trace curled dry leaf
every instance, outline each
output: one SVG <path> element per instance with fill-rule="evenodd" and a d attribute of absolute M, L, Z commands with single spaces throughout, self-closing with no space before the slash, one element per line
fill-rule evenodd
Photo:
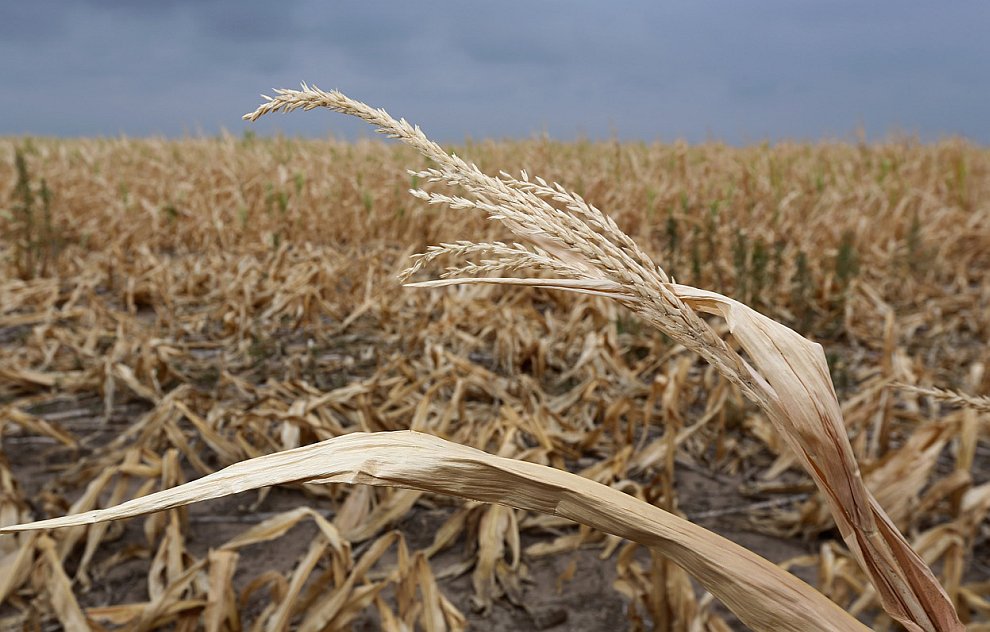
<path fill-rule="evenodd" d="M 873 581 L 886 611 L 910 630 L 937 630 L 964 629 L 954 609 L 928 567 L 910 546 L 864 484 L 842 421 L 841 411 L 829 376 L 827 361 L 820 345 L 807 340 L 788 328 L 740 303 L 717 294 L 685 286 L 675 286 L 675 290 L 688 304 L 726 319 L 732 332 L 769 385 L 770 402 L 764 409 L 825 496 L 844 540 Z"/>
<path fill-rule="evenodd" d="M 83 525 L 149 513 L 271 485 L 295 482 L 328 483 L 355 483 L 406 488 L 450 495 L 561 516 L 648 546 L 684 567 L 752 629 L 769 631 L 866 630 L 863 625 L 805 583 L 753 553 L 698 526 L 612 488 L 563 471 L 531 463 L 504 458 L 413 431 L 355 433 L 314 444 L 241 462 L 194 481 L 105 509 L 3 528 L 0 533 Z"/>
<path fill-rule="evenodd" d="M 88 630 L 89 626 L 85 615 L 82 611 L 73 592 L 71 582 L 66 574 L 56 551 L 55 543 L 49 536 L 42 536 L 39 540 L 39 547 L 48 568 L 53 607 L 59 621 L 66 630 Z"/>

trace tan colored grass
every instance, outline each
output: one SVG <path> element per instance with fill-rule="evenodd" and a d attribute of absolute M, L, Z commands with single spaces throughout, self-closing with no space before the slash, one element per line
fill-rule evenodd
<path fill-rule="evenodd" d="M 175 462 L 188 478 L 252 457 L 357 431 L 415 428 L 490 452 L 565 469 L 724 529 L 741 520 L 759 532 L 819 533 L 828 546 L 807 559 L 828 596 L 878 629 L 889 627 L 858 564 L 830 533 L 830 513 L 765 415 L 742 403 L 738 389 L 615 304 L 593 297 L 479 285 L 438 292 L 404 292 L 393 283 L 409 252 L 471 236 L 513 250 L 511 234 L 479 214 L 442 211 L 408 201 L 406 167 L 420 163 L 409 147 L 376 144 L 229 137 L 189 141 L 0 139 L 0 153 L 24 149 L 35 187 L 43 177 L 52 191 L 56 225 L 67 238 L 49 278 L 18 280 L 8 255 L 14 251 L 0 199 L 0 316 L 2 436 L 0 524 L 100 506 L 110 494 L 124 499 L 175 484 Z M 984 549 L 986 426 L 978 412 L 936 407 L 931 399 L 888 388 L 892 382 L 947 385 L 960 392 L 985 393 L 990 384 L 984 372 L 990 242 L 988 152 L 961 142 L 752 146 L 748 147 L 535 142 L 477 143 L 458 149 L 490 171 L 510 165 L 566 182 L 604 209 L 677 279 L 741 299 L 826 343 L 832 372 L 844 395 L 842 413 L 867 484 L 942 581 L 963 619 L 976 626 L 990 615 L 979 558 Z M 248 533 L 257 520 L 280 520 L 270 510 L 246 517 L 219 507 L 172 519 L 157 513 L 119 538 L 122 526 L 51 532 L 59 548 L 57 563 L 44 556 L 36 538 L 0 538 L 0 628 L 53 619 L 49 563 L 63 566 L 84 614 L 94 620 L 182 625 L 250 611 L 237 625 L 303 620 L 322 607 L 317 595 L 332 592 L 351 621 L 369 607 L 397 627 L 436 618 L 416 609 L 423 562 L 392 564 L 400 544 L 389 530 L 411 512 L 444 511 L 444 525 L 426 554 L 444 592 L 451 577 L 475 571 L 480 600 L 505 601 L 538 555 L 571 555 L 575 547 L 598 547 L 616 568 L 632 626 L 679 621 L 707 629 L 725 629 L 707 597 L 699 598 L 662 556 L 644 559 L 636 545 L 524 511 L 491 520 L 509 552 L 522 534 L 539 539 L 517 563 L 486 570 L 475 563 L 501 546 L 493 539 L 480 546 L 484 506 L 448 506 L 425 494 L 303 484 L 319 514 L 332 506 L 334 523 L 348 542 L 378 546 L 365 571 L 330 546 L 292 552 L 298 531 L 273 530 L 270 547 L 289 554 L 266 572 L 251 571 L 248 557 L 210 557 L 196 549 L 218 532 Z M 711 509 L 675 486 L 687 466 L 760 490 Z M 94 590 L 122 561 L 150 576 L 128 603 L 94 608 Z M 290 605 L 286 590 L 305 556 L 323 556 L 306 581 L 315 582 Z M 859 273 L 842 282 L 836 262 L 846 233 L 855 234 Z M 236 607 L 218 597 L 208 580 L 224 578 L 234 563 Z M 13 163 L 0 161 L 0 198 L 16 183 Z M 444 594 L 431 600 L 454 629 L 460 620 Z M 68 468 L 39 474 L 40 457 Z M 452 565 L 442 559 L 453 550 L 465 561 Z"/>

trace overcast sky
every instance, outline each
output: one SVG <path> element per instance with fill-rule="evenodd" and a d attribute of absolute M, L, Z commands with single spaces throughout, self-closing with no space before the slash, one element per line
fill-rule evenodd
<path fill-rule="evenodd" d="M 0 135 L 197 135 L 253 128 L 259 133 L 354 136 L 364 128 L 328 112 L 294 113 L 247 125 L 239 116 L 257 106 L 259 93 L 305 81 L 336 89 L 416 123 L 443 142 L 467 138 L 549 136 L 700 141 L 713 138 L 737 144 L 789 138 L 852 138 L 858 128 L 877 139 L 892 133 L 918 134 L 925 141 L 956 134 L 990 145 L 990 4 L 986 1 L 739 0 L 733 1 L 430 1 L 410 2 L 202 0 L 148 1 L 123 0 L 5 1 L 0 11 Z"/>

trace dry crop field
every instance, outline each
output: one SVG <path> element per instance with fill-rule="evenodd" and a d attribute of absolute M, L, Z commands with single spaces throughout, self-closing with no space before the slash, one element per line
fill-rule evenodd
<path fill-rule="evenodd" d="M 403 288 L 397 278 L 412 254 L 442 242 L 514 240 L 504 226 L 470 210 L 425 204 L 406 190 L 448 191 L 408 171 L 431 167 L 412 147 L 387 142 L 261 138 L 248 134 L 196 140 L 0 138 L 0 526 L 105 507 L 194 479 L 239 461 L 360 431 L 416 430 L 491 453 L 570 471 L 682 516 L 738 542 L 799 576 L 875 629 L 896 629 L 836 528 L 825 500 L 761 409 L 696 353 L 609 298 L 528 287 L 469 285 L 437 289 Z M 990 151 L 961 141 L 785 144 L 750 146 L 531 141 L 473 142 L 449 148 L 491 174 L 525 171 L 563 184 L 603 210 L 678 282 L 731 296 L 823 345 L 851 445 L 867 487 L 939 579 L 964 624 L 990 630 L 990 399 L 990 280 Z M 260 629 L 725 630 L 742 624 L 678 567 L 645 546 L 549 515 L 407 489 L 297 482 L 116 522 L 0 536 L 0 629 Z M 442 257 L 423 266 L 412 280 L 435 279 L 447 263 Z M 723 321 L 711 319 L 712 327 L 736 347 Z"/>

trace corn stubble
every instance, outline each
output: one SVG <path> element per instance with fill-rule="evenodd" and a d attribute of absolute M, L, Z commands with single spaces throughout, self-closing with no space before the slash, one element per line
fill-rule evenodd
<path fill-rule="evenodd" d="M 262 575 L 244 590 L 247 596 L 268 586 L 278 595 L 257 620 L 268 629 L 345 627 L 367 607 L 376 606 L 383 628 L 399 630 L 416 622 L 426 629 L 463 629 L 466 620 L 438 589 L 429 560 L 470 523 L 479 537 L 473 581 L 477 606 L 487 609 L 499 592 L 513 599 L 519 568 L 518 515 L 502 506 L 467 505 L 451 515 L 427 550 L 410 554 L 400 533 L 380 531 L 422 499 L 421 492 L 438 493 L 550 515 L 548 526 L 563 517 L 659 552 L 646 573 L 627 544 L 619 555 L 620 587 L 659 623 L 664 616 L 714 630 L 726 626 L 698 601 L 677 563 L 751 627 L 766 630 L 865 629 L 850 614 L 776 565 L 676 515 L 670 488 L 675 451 L 724 413 L 725 402 L 739 392 L 764 413 L 745 422 L 778 455 L 770 475 L 799 464 L 821 492 L 778 525 L 823 530 L 836 525 L 848 550 L 825 546 L 819 558 L 791 562 L 820 565 L 824 592 L 859 615 L 877 599 L 889 616 L 911 630 L 962 630 L 954 603 L 980 613 L 987 602 L 978 585 L 963 585 L 961 559 L 990 509 L 990 488 L 970 480 L 982 399 L 928 388 L 915 393 L 968 408 L 957 415 L 919 426 L 896 451 L 875 443 L 889 439 L 892 406 L 887 385 L 908 374 L 887 330 L 881 374 L 859 398 L 840 408 L 822 348 L 737 300 L 676 282 L 606 215 L 578 195 L 530 175 L 491 177 L 432 142 L 419 129 L 342 95 L 304 86 L 300 91 L 281 90 L 246 119 L 281 110 L 327 108 L 357 116 L 422 153 L 434 166 L 412 172 L 413 194 L 429 203 L 480 211 L 508 228 L 521 243 L 451 241 L 427 248 L 400 277 L 408 281 L 440 258 L 473 257 L 478 260 L 449 267 L 441 279 L 408 283 L 414 287 L 521 286 L 613 299 L 718 370 L 699 385 L 709 387 L 708 407 L 697 422 L 687 426 L 676 402 L 692 368 L 668 355 L 670 375 L 641 394 L 650 410 L 660 402 L 670 430 L 654 442 L 628 440 L 609 458 L 578 476 L 562 471 L 561 454 L 608 431 L 623 433 L 617 420 L 631 409 L 618 398 L 602 424 L 567 422 L 568 392 L 526 420 L 509 407 L 498 412 L 506 427 L 487 429 L 483 438 L 453 422 L 466 413 L 468 390 L 488 391 L 496 402 L 517 399 L 497 376 L 436 346 L 429 353 L 435 385 L 406 366 L 389 384 L 388 414 L 369 413 L 370 381 L 321 392 L 304 383 L 251 384 L 226 371 L 218 381 L 262 405 L 229 422 L 198 411 L 197 391 L 186 384 L 164 393 L 149 367 L 170 364 L 182 351 L 162 341 L 138 363 L 122 361 L 134 352 L 116 346 L 100 368 L 108 417 L 117 384 L 155 406 L 88 466 L 99 471 L 66 517 L 19 525 L 30 515 L 22 504 L 3 504 L 2 532 L 73 526 L 52 536 L 22 535 L 1 560 L 0 601 L 40 570 L 48 574 L 52 608 L 65 627 L 81 629 L 87 618 L 143 629 L 201 612 L 208 630 L 240 627 L 231 581 L 241 547 L 281 537 L 302 520 L 313 520 L 319 532 L 290 575 Z M 347 496 L 332 522 L 305 507 L 273 516 L 193 562 L 184 546 L 184 504 L 282 483 L 297 483 L 317 495 L 335 495 L 338 482 L 404 488 L 372 500 L 362 487 Z M 149 602 L 80 610 L 62 565 L 79 543 L 86 548 L 75 579 L 85 584 L 95 549 L 108 537 L 105 521 L 161 510 L 145 523 L 148 542 L 161 541 L 152 563 Z M 346 257 L 324 262 L 327 252 L 291 252 L 273 235 L 271 260 L 256 268 L 246 259 L 229 268 L 232 279 L 268 271 L 278 280 L 274 295 L 252 298 L 249 283 L 223 319 L 253 353 L 268 353 L 244 338 L 252 304 L 270 305 L 261 317 L 301 315 L 326 299 L 318 292 L 320 267 L 348 266 Z M 602 341 L 588 330 L 582 351 L 563 381 L 586 366 L 615 377 L 619 388 L 643 390 L 629 369 L 596 355 Z M 913 525 L 918 508 L 935 507 L 945 495 L 953 498 L 957 519 L 924 532 L 910 546 L 898 528 Z M 29 387 L 82 384 L 90 375 L 15 368 L 5 377 Z M 71 446 L 76 439 L 57 425 L 8 405 L 6 413 L 21 427 Z M 644 490 L 625 477 L 653 468 L 666 472 L 665 511 L 644 501 Z M 837 252 L 835 300 L 848 312 L 854 266 L 841 243 Z M 922 494 L 944 446 L 960 441 L 957 469 Z M 767 255 L 756 248 L 735 261 L 753 275 L 742 295 L 764 286 Z M 226 468 L 214 473 L 179 429 L 183 419 Z M 41 283 L 4 288 L 15 305 L 59 292 Z M 843 412 L 855 414 L 866 399 L 874 433 L 857 432 L 851 445 Z M 144 281 L 175 273 L 159 263 L 123 290 L 125 301 L 141 302 Z M 355 310 L 340 315 L 342 331 L 368 311 L 386 311 L 368 289 Z M 563 536 L 535 554 L 571 549 L 594 538 L 587 532 Z M 277 439 L 260 449 L 251 422 L 274 419 Z M 181 454 L 205 477 L 184 484 L 178 462 Z M 950 599 L 925 563 L 943 559 Z M 384 578 L 371 570 L 389 550 L 397 561 Z M 535 437 L 538 448 L 520 452 L 513 444 L 522 431 Z M 270 195 L 273 213 L 289 217 L 289 197 Z M 79 298 L 47 310 L 70 319 Z M 859 291 L 878 307 L 884 303 L 865 280 Z M 171 447 L 160 457 L 146 448 L 164 437 Z M 424 313 L 444 299 L 442 293 L 426 293 Z M 856 457 L 882 454 L 863 474 Z M 441 387 L 452 391 L 451 401 L 432 409 Z M 164 286 L 198 283 L 195 268 L 187 280 L 163 279 Z M 125 503 L 131 477 L 147 481 Z M 354 414 L 362 421 L 357 428 L 341 426 L 340 417 Z M 368 540 L 371 546 L 355 560 L 351 544 Z M 538 272 L 538 278 L 494 276 L 524 270 Z M 537 377 L 545 368 L 545 354 L 531 361 Z M 459 443 L 496 447 L 498 456 Z M 95 509 L 104 493 L 111 494 L 107 509 Z M 605 541 L 606 552 L 621 546 L 615 538 Z M 231 439 L 230 422 L 246 431 Z M 212 217 L 220 240 L 224 219 Z M 445 193 L 442 186 L 458 187 L 465 195 Z M 10 498 L 20 497 L 5 473 Z M 387 602 L 386 591 L 394 591 L 395 611 Z"/>

